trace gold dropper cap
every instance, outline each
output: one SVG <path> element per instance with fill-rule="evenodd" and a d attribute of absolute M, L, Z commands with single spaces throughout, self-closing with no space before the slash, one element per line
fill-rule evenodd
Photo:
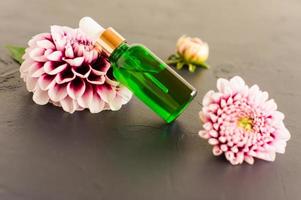
<path fill-rule="evenodd" d="M 124 38 L 116 31 L 111 27 L 108 28 L 103 31 L 103 32 L 96 41 L 95 44 L 95 46 L 99 49 L 103 51 L 108 55 L 111 55 L 114 50 L 122 43 L 125 41 L 125 38 Z"/>

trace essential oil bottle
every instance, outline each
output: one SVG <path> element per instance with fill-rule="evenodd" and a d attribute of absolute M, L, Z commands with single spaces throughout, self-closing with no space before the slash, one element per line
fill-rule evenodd
<path fill-rule="evenodd" d="M 185 109 L 196 95 L 197 90 L 186 81 L 170 67 L 147 48 L 139 44 L 135 44 L 131 45 L 127 44 L 124 38 L 112 28 L 105 29 L 92 19 L 89 17 L 83 17 L 79 23 L 80 29 L 95 41 L 95 45 L 100 51 L 104 51 L 107 55 L 113 69 L 113 74 L 115 78 L 133 92 L 133 94 L 168 123 L 169 123 L 176 119 Z"/>

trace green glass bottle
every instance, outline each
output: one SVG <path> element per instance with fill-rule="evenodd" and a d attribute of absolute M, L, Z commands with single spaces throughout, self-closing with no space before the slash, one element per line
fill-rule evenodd
<path fill-rule="evenodd" d="M 113 67 L 113 74 L 115 78 L 133 92 L 133 94 L 168 123 L 169 123 L 176 119 L 185 109 L 196 95 L 196 89 L 186 81 L 178 74 L 147 48 L 140 44 L 129 45 L 125 42 L 124 38 L 120 35 L 112 28 L 104 29 L 93 20 L 91 18 L 85 17 L 80 21 L 80 28 L 96 40 L 95 46 L 108 54 L 110 63 Z"/>

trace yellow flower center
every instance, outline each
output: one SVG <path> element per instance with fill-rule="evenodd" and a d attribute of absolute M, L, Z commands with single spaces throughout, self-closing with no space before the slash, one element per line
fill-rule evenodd
<path fill-rule="evenodd" d="M 239 119 L 238 122 L 238 126 L 246 130 L 247 131 L 248 131 L 252 130 L 253 126 L 253 120 L 251 118 L 247 117 L 243 117 Z"/>

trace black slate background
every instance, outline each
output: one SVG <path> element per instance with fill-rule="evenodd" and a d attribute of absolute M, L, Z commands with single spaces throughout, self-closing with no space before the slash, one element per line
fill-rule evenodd
<path fill-rule="evenodd" d="M 142 43 L 158 54 L 161 58 L 165 58 L 174 51 L 176 39 L 183 34 L 201 37 L 210 44 L 210 70 L 198 70 L 194 75 L 184 70 L 179 72 L 198 89 L 198 95 L 187 110 L 172 124 L 166 125 L 135 98 L 118 112 L 103 112 L 99 114 L 91 114 L 86 111 L 70 115 L 51 105 L 43 106 L 35 105 L 19 77 L 18 64 L 12 61 L 4 48 L 0 48 L 0 200 L 42 200 L 151 199 L 193 199 L 220 200 L 263 199 L 268 200 L 299 199 L 301 179 L 300 167 L 301 163 L 300 109 L 301 47 L 301 0 L 254 0 L 250 1 L 230 0 L 195 1 L 191 0 L 154 0 L 150 1 L 134 0 L 129 1 L 79 0 L 67 1 L 51 0 L 11 0 L 0 2 L 0 46 L 7 44 L 24 45 L 35 34 L 49 31 L 49 25 L 54 24 L 77 27 L 77 22 L 82 16 L 89 15 L 97 19 L 105 25 L 114 27 L 131 42 Z M 255 165 L 230 166 L 223 158 L 212 157 L 211 147 L 196 134 L 201 127 L 198 117 L 198 113 L 203 95 L 210 89 L 214 89 L 217 77 L 229 78 L 235 75 L 241 75 L 249 85 L 257 83 L 263 89 L 268 91 L 278 104 L 280 110 L 286 114 L 285 122 L 292 135 L 285 155 L 278 155 L 276 161 L 272 163 L 256 160 Z"/>

